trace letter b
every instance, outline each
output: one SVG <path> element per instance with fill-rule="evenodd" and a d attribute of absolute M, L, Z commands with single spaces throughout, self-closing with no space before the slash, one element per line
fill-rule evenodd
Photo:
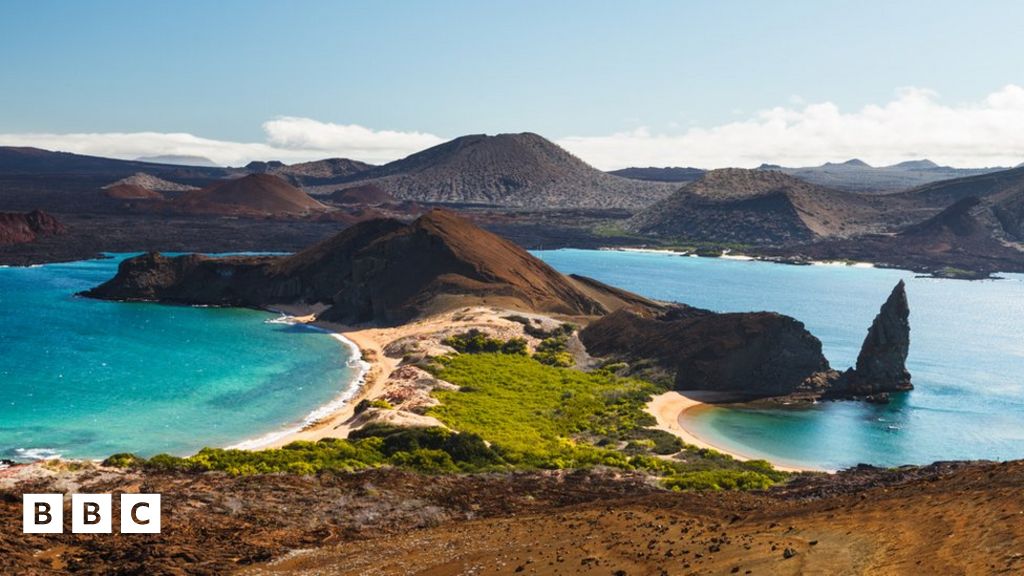
<path fill-rule="evenodd" d="M 30 534 L 56 534 L 63 533 L 63 494 L 23 494 L 23 533 Z"/>
<path fill-rule="evenodd" d="M 112 533 L 112 498 L 110 494 L 72 494 L 72 533 Z"/>

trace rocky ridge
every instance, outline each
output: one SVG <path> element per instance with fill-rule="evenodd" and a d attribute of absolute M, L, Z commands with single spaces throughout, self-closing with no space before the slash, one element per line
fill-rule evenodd
<path fill-rule="evenodd" d="M 0 212 L 0 245 L 14 244 L 31 242 L 42 236 L 54 236 L 66 233 L 66 227 L 49 213 L 38 210 L 27 213 Z"/>

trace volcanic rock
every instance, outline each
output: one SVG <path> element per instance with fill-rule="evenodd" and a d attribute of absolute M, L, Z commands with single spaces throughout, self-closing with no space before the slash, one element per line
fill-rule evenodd
<path fill-rule="evenodd" d="M 473 304 L 496 305 L 514 309 L 569 315 L 599 315 L 626 305 L 659 306 L 638 296 L 625 300 L 619 291 L 601 289 L 601 284 L 584 282 L 563 275 L 509 241 L 485 231 L 453 213 L 436 209 L 408 225 L 397 220 L 379 219 L 360 223 L 295 255 L 283 257 L 239 257 L 218 259 L 195 255 L 172 258 L 152 253 L 123 261 L 115 278 L 85 294 L 92 297 L 123 300 L 149 300 L 211 305 L 259 307 L 287 303 L 321 303 L 331 306 L 320 315 L 321 319 L 349 322 L 401 323 L 420 315 Z"/>
<path fill-rule="evenodd" d="M 859 395 L 876 395 L 889 392 L 912 390 L 911 377 L 905 365 L 910 343 L 909 308 L 904 282 L 901 280 L 895 287 L 875 318 L 862 345 L 855 367 L 845 373 L 841 387 L 837 390 Z"/>
<path fill-rule="evenodd" d="M 798 392 L 812 375 L 827 372 L 830 366 L 822 353 L 822 343 L 806 330 L 803 324 L 788 316 L 767 312 L 721 314 L 685 306 L 677 306 L 659 314 L 651 314 L 624 308 L 592 323 L 579 334 L 590 354 L 624 360 L 633 365 L 654 364 L 678 390 L 716 390 L 754 397 L 781 396 Z"/>
<path fill-rule="evenodd" d="M 18 213 L 0 212 L 0 245 L 31 242 L 42 236 L 48 236 L 64 234 L 67 230 L 58 220 L 48 213 L 38 210 L 27 213 Z"/>

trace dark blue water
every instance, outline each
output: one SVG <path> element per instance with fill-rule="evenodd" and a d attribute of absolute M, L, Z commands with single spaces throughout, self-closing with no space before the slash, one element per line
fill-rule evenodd
<path fill-rule="evenodd" d="M 885 407 L 852 402 L 825 402 L 806 409 L 756 410 L 713 409 L 697 412 L 686 424 L 700 437 L 742 454 L 811 467 L 837 469 L 863 462 L 886 466 L 952 459 L 1024 459 L 1024 275 L 1006 275 L 1006 280 L 974 282 L 920 278 L 906 271 L 838 266 L 800 266 L 636 252 L 561 250 L 534 253 L 562 272 L 582 274 L 654 298 L 677 301 L 719 311 L 771 310 L 799 318 L 822 341 L 824 351 L 834 368 L 843 369 L 853 364 L 868 327 L 897 280 L 906 280 L 911 312 L 911 345 L 908 365 L 916 388 Z"/>
<path fill-rule="evenodd" d="M 26 268 L 0 268 L 0 458 L 26 459 L 57 454 L 69 457 L 101 458 L 116 452 L 190 454 L 204 446 L 224 446 L 298 425 L 316 408 L 335 400 L 352 382 L 358 368 L 349 365 L 351 352 L 331 336 L 307 328 L 268 322 L 276 316 L 258 311 L 104 302 L 75 297 L 75 293 L 101 283 L 115 274 L 119 258 Z"/>

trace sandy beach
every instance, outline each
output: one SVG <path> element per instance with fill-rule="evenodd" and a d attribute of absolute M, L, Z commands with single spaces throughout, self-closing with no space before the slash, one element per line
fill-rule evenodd
<path fill-rule="evenodd" d="M 355 393 L 337 408 L 300 430 L 267 436 L 265 442 L 258 439 L 241 443 L 235 447 L 254 449 L 281 447 L 297 440 L 314 441 L 326 438 L 345 438 L 353 428 L 366 423 L 356 418 L 355 407 L 364 399 L 373 400 L 383 397 L 394 388 L 402 385 L 402 381 L 391 379 L 401 363 L 401 355 L 389 356 L 384 352 L 388 345 L 400 340 L 417 340 L 429 347 L 434 345 L 438 334 L 475 328 L 503 332 L 506 338 L 522 335 L 521 326 L 502 317 L 509 313 L 503 310 L 484 307 L 470 307 L 435 315 L 399 326 L 384 328 L 366 328 L 319 321 L 314 318 L 321 308 L 286 305 L 267 307 L 288 316 L 288 321 L 308 324 L 344 338 L 358 347 L 362 359 L 367 365 L 362 384 Z M 400 425 L 444 426 L 432 417 L 414 414 L 404 410 L 388 410 L 378 422 Z"/>
<path fill-rule="evenodd" d="M 646 408 L 657 420 L 656 428 L 672 434 L 688 444 L 721 452 L 741 461 L 766 458 L 748 455 L 713 444 L 695 434 L 684 426 L 684 414 L 689 411 L 699 409 L 712 403 L 730 400 L 731 398 L 719 392 L 711 391 L 687 391 L 685 395 L 676 391 L 669 391 L 652 398 Z M 772 459 L 768 459 L 776 469 L 789 472 L 814 471 L 823 471 L 813 468 L 794 466 L 790 464 Z"/>

